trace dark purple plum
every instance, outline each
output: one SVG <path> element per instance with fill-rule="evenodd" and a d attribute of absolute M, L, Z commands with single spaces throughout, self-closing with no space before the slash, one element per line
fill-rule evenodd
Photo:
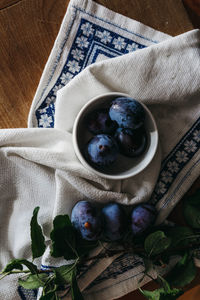
<path fill-rule="evenodd" d="M 145 111 L 142 105 L 137 101 L 132 98 L 124 97 L 119 97 L 112 101 L 112 104 L 110 108 L 109 113 L 111 120 L 116 121 L 119 127 L 135 129 L 140 127 L 143 125 L 145 118 Z"/>
<path fill-rule="evenodd" d="M 111 165 L 116 159 L 118 154 L 118 147 L 116 142 L 114 138 L 108 135 L 102 134 L 94 136 L 87 145 L 86 154 L 86 158 L 93 164 L 100 167 L 103 167 Z"/>
<path fill-rule="evenodd" d="M 102 228 L 101 225 L 101 218 L 99 213 L 97 209 L 91 202 L 87 201 L 80 201 L 73 207 L 71 215 L 71 221 L 73 225 L 81 235 L 83 239 L 91 241 L 93 241 L 97 240 L 100 236 Z"/>
<path fill-rule="evenodd" d="M 102 133 L 106 134 L 110 134 L 114 133 L 114 132 L 118 126 L 116 122 L 111 120 L 109 114 L 108 110 L 104 109 L 100 109 L 94 111 L 89 114 L 86 120 L 86 124 L 89 131 L 94 134 L 98 134 Z"/>
<path fill-rule="evenodd" d="M 122 207 L 117 203 L 110 203 L 103 207 L 102 212 L 102 221 L 103 231 L 102 233 L 105 240 L 109 240 L 114 241 L 120 240 L 124 235 L 126 230 L 127 222 L 127 218 L 125 213 Z"/>
<path fill-rule="evenodd" d="M 132 233 L 135 235 L 137 235 L 143 232 L 144 231 L 155 222 L 155 220 L 157 212 L 154 206 L 150 204 L 144 203 L 142 204 L 140 204 L 134 208 L 133 209 L 131 215 L 131 223 Z"/>
<path fill-rule="evenodd" d="M 120 153 L 126 156 L 133 157 L 139 156 L 140 155 L 146 150 L 147 144 L 147 136 L 145 131 L 143 127 L 134 130 L 127 128 L 118 128 L 115 134 L 115 138 L 117 142 L 119 147 Z"/>

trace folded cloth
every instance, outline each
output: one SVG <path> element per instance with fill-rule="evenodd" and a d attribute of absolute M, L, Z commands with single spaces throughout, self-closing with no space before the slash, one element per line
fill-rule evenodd
<path fill-rule="evenodd" d="M 143 24 L 116 13 L 90 0 L 71 0 L 50 56 L 46 65 L 33 101 L 29 116 L 28 127 L 54 127 L 54 122 L 55 104 L 57 91 L 67 84 L 75 76 L 92 63 L 122 55 L 127 53 L 134 52 L 170 38 L 170 36 L 161 32 L 155 30 Z"/>
<path fill-rule="evenodd" d="M 131 29 L 131 20 L 117 15 L 89 1 L 83 1 L 79 4 L 73 1 L 70 5 L 52 52 L 34 100 L 29 117 L 29 126 L 38 127 L 51 126 L 55 124 L 55 128 L 1 129 L 0 141 L 1 183 L 0 240 L 0 269 L 12 258 L 30 258 L 29 222 L 35 206 L 41 206 L 39 221 L 43 226 L 46 239 L 48 241 L 54 215 L 69 213 L 76 202 L 85 199 L 104 203 L 114 200 L 126 205 L 149 201 L 155 204 L 159 212 L 157 222 L 162 222 L 187 190 L 199 174 L 200 142 L 200 93 L 199 89 L 200 81 L 199 71 L 200 67 L 199 50 L 200 32 L 195 30 L 173 38 L 158 33 L 134 21 L 135 30 Z M 109 91 L 118 91 L 126 93 L 145 103 L 154 115 L 158 127 L 161 151 L 158 151 L 150 165 L 139 175 L 125 181 L 115 181 L 101 178 L 84 168 L 74 154 L 72 143 L 72 129 L 74 120 L 81 107 L 94 96 Z M 143 266 L 140 258 L 128 255 L 97 262 L 80 276 L 79 284 L 84 293 L 85 299 L 112 299 L 123 295 L 138 287 L 138 279 L 142 277 Z M 32 290 L 28 295 L 21 289 L 17 289 L 16 275 L 0 282 L 0 299 L 34 299 L 36 296 Z M 48 248 L 41 261 L 37 260 L 38 266 L 45 268 L 62 263 L 51 260 Z M 105 59 L 87 67 L 68 83 L 63 89 L 59 90 L 70 77 L 72 77 L 88 64 L 92 62 L 92 50 L 94 56 Z M 139 51 L 128 54 L 128 45 L 140 45 L 141 39 L 145 40 L 146 45 Z M 120 54 L 119 47 L 125 51 L 122 56 L 106 60 L 105 54 L 117 52 L 116 56 Z M 99 48 L 101 39 L 113 43 L 112 47 Z M 90 49 L 83 49 L 89 43 L 91 33 L 97 37 Z M 69 41 L 64 38 L 66 32 L 74 42 L 69 52 Z M 152 42 L 151 33 L 160 38 L 160 43 Z M 83 66 L 80 62 L 84 55 L 88 55 Z M 131 41 L 132 32 L 138 32 L 134 36 L 135 42 Z M 81 22 L 74 28 L 75 21 Z M 146 277 L 141 284 L 147 283 Z M 58 90 L 57 99 L 54 93 Z M 119 28 L 112 24 L 120 24 Z M 147 35 L 147 41 L 142 37 Z M 96 19 L 94 24 L 91 19 Z"/>

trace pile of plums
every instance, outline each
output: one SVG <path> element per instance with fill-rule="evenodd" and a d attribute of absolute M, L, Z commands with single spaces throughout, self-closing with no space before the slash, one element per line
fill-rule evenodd
<path fill-rule="evenodd" d="M 130 157 L 136 157 L 142 154 L 146 150 L 147 144 L 147 136 L 144 125 L 145 115 L 145 111 L 142 105 L 137 101 L 131 98 L 125 97 L 118 97 L 112 101 L 110 107 L 106 109 L 106 108 L 95 110 L 88 114 L 86 120 L 86 124 L 89 131 L 94 135 L 87 144 L 85 152 L 86 158 L 89 162 L 97 167 L 105 167 L 109 166 L 116 161 L 119 152 L 123 155 Z"/>
<path fill-rule="evenodd" d="M 121 240 L 130 229 L 134 235 L 138 235 L 142 233 L 150 226 L 155 222 L 157 212 L 154 206 L 147 203 L 143 203 L 133 207 L 130 216 L 126 213 L 123 206 L 117 203 L 113 202 L 109 203 L 101 208 L 97 208 L 93 202 L 87 201 L 80 201 L 73 207 L 71 215 L 71 221 L 73 225 L 77 230 L 81 234 L 82 238 L 90 241 L 94 241 L 100 239 L 108 241 L 116 241 Z"/>

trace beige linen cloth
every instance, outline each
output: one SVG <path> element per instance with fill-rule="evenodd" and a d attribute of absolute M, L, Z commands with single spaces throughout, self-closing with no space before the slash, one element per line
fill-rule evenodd
<path fill-rule="evenodd" d="M 150 201 L 155 204 L 159 212 L 157 222 L 162 222 L 199 175 L 200 113 L 200 30 L 194 30 L 132 53 L 93 64 L 85 69 L 73 79 L 62 89 L 58 91 L 55 107 L 55 128 L 1 129 L 0 134 L 0 182 L 1 199 L 0 222 L 0 269 L 12 258 L 31 258 L 29 231 L 29 225 L 32 212 L 36 206 L 40 206 L 40 214 L 39 221 L 43 226 L 45 237 L 48 242 L 53 218 L 58 214 L 70 214 L 72 208 L 76 202 L 85 199 L 105 203 L 113 200 L 126 205 L 131 205 L 145 201 Z M 116 91 L 130 94 L 134 98 L 145 103 L 155 117 L 159 132 L 160 148 L 150 165 L 139 175 L 130 179 L 122 181 L 114 181 L 101 178 L 85 169 L 78 160 L 75 155 L 72 144 L 72 132 L 73 124 L 77 114 L 84 104 L 98 94 Z M 138 287 L 137 280 L 141 276 L 143 268 L 141 263 L 130 270 L 126 270 L 115 277 L 100 281 L 92 286 L 92 281 L 111 265 L 113 258 L 96 264 L 96 268 L 91 268 L 80 280 L 80 287 L 85 290 L 85 299 L 112 299 L 123 295 Z M 20 299 L 17 289 L 16 275 L 11 277 L 0 282 L 0 299 Z M 38 266 L 42 263 L 45 267 L 52 264 L 57 265 L 61 263 L 50 260 L 48 248 L 42 260 L 37 260 Z M 135 258 L 128 257 L 129 263 L 134 265 Z M 171 183 L 167 191 L 165 183 Z M 118 269 L 122 267 L 119 260 Z M 142 284 L 149 280 L 145 279 Z"/>

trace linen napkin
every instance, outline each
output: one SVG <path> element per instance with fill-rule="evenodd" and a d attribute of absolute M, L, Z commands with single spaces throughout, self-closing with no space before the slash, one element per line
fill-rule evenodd
<path fill-rule="evenodd" d="M 155 204 L 159 212 L 158 222 L 162 222 L 199 174 L 199 145 L 200 141 L 199 100 L 199 69 L 200 65 L 199 54 L 200 31 L 195 30 L 173 38 L 157 32 L 139 23 L 114 13 L 90 1 L 72 1 L 68 9 L 33 102 L 29 117 L 29 127 L 56 127 L 47 129 L 43 128 L 15 129 L 1 130 L 0 136 L 1 188 L 0 249 L 0 257 L 1 269 L 10 258 L 30 257 L 29 223 L 33 209 L 37 205 L 41 207 L 39 221 L 43 226 L 47 242 L 53 218 L 57 214 L 70 213 L 73 206 L 77 201 L 88 198 L 94 201 L 105 203 L 114 200 L 128 205 L 144 201 L 150 201 Z M 146 104 L 153 114 L 158 126 L 161 148 L 150 165 L 140 175 L 125 181 L 112 181 L 101 178 L 91 173 L 80 164 L 73 151 L 71 133 L 74 120 L 81 107 L 94 96 L 109 91 L 118 91 L 127 93 Z M 112 299 L 123 295 L 137 288 L 144 268 L 140 258 L 128 255 L 96 262 L 80 275 L 79 285 L 84 292 L 85 299 Z M 16 275 L 0 283 L 0 299 L 34 299 L 37 293 L 34 291 L 26 292 L 17 287 Z M 61 263 L 51 260 L 48 248 L 42 260 L 38 260 L 38 266 L 44 268 Z M 128 45 L 132 45 L 132 50 L 141 49 L 129 54 Z M 66 82 L 67 84 L 63 89 L 56 93 Z M 146 277 L 141 284 L 147 283 Z M 97 63 L 86 67 L 95 61 Z M 160 169 L 161 158 L 163 163 Z M 90 41 L 92 46 L 88 48 Z"/>
<path fill-rule="evenodd" d="M 97 63 L 89 67 L 78 75 L 64 88 L 58 91 L 55 116 L 55 127 L 70 132 L 76 116 L 83 105 L 93 97 L 105 92 L 120 91 L 128 94 L 146 104 L 155 117 L 159 130 L 161 148 L 162 166 L 156 186 L 149 200 L 151 203 L 155 204 L 159 212 L 157 223 L 161 223 L 188 189 L 192 182 L 199 174 L 199 127 L 200 101 L 198 89 L 199 71 L 196 64 L 199 59 L 199 30 L 187 33 L 134 53 L 127 54 L 122 57 L 115 58 L 108 61 Z M 141 261 L 136 257 L 128 255 L 118 259 L 86 289 L 85 293 L 90 300 L 99 297 L 106 299 L 117 297 L 133 287 L 142 274 Z M 139 176 L 121 183 L 121 192 L 127 191 L 131 194 L 135 193 L 139 185 L 137 183 L 134 192 L 131 182 L 135 184 L 138 180 L 144 184 L 146 170 Z M 130 264 L 139 264 L 132 272 L 127 270 Z M 77 106 L 70 106 L 70 99 L 77 99 Z M 155 173 L 152 165 L 147 181 Z M 126 265 L 125 271 L 120 274 L 121 266 Z M 192 52 L 196 53 L 191 62 L 189 58 Z M 136 198 L 129 199 L 129 204 L 135 203 Z M 117 279 L 113 279 L 115 271 L 118 275 Z M 191 162 L 189 155 L 194 154 Z M 194 43 L 194 35 L 198 39 Z"/>

